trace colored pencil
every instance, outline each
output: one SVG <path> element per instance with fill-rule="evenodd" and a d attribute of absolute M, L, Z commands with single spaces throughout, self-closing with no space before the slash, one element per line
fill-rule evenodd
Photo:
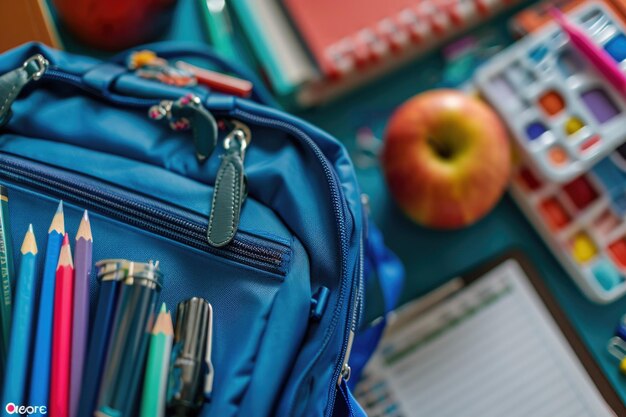
<path fill-rule="evenodd" d="M 49 228 L 42 281 L 39 302 L 39 308 L 36 329 L 33 365 L 31 376 L 31 381 L 38 381 L 30 385 L 29 403 L 47 406 L 48 402 L 52 335 L 56 271 L 63 238 L 65 233 L 63 204 L 61 200 Z"/>
<path fill-rule="evenodd" d="M 49 404 L 48 411 L 51 417 L 68 417 L 69 411 L 70 366 L 71 350 L 73 296 L 74 272 L 68 234 L 66 233 L 63 240 L 57 268 L 55 291 L 53 325 L 52 355 Z"/>
<path fill-rule="evenodd" d="M 12 295 L 11 288 L 14 275 L 13 251 L 10 230 L 8 207 L 8 189 L 0 184 L 0 291 L 0 380 L 4 373 L 9 343 L 12 307 Z"/>
<path fill-rule="evenodd" d="M 85 211 L 76 236 L 76 243 L 74 260 L 75 264 L 74 296 L 72 334 L 72 347 L 70 385 L 71 383 L 70 398 L 70 417 L 77 417 L 84 366 L 84 361 L 87 343 L 89 311 L 89 285 L 92 268 L 92 255 L 93 239 L 87 210 Z"/>
<path fill-rule="evenodd" d="M 4 386 L 3 401 L 3 406 L 9 403 L 22 404 L 25 400 L 29 363 L 29 345 L 31 338 L 32 323 L 34 314 L 36 278 L 37 274 L 37 247 L 32 225 L 30 225 L 24 239 L 21 249 L 21 258 L 14 305 L 14 321 L 12 326 L 8 354 L 6 373 L 10 378 Z"/>
<path fill-rule="evenodd" d="M 603 49 L 601 48 L 581 30 L 569 21 L 559 9 L 552 7 L 550 11 L 556 22 L 567 35 L 574 46 L 602 75 L 622 96 L 626 97 L 626 77 L 615 60 Z"/>
<path fill-rule="evenodd" d="M 165 303 L 163 303 L 155 324 L 152 331 L 144 381 L 144 385 L 141 406 L 140 417 L 164 417 L 165 413 L 165 404 L 170 358 L 173 339 L 173 327 L 171 315 L 166 309 Z"/>
<path fill-rule="evenodd" d="M 125 276 L 121 274 L 109 274 L 100 281 L 100 287 L 94 320 L 86 360 L 87 366 L 84 373 L 82 381 L 82 389 L 79 404 L 79 416 L 92 416 L 95 409 L 107 354 L 109 340 L 117 306 L 120 281 Z"/>

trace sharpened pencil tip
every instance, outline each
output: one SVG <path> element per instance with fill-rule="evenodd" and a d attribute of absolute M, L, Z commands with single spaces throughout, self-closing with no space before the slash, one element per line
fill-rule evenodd
<path fill-rule="evenodd" d="M 163 302 L 160 309 L 160 313 L 166 313 L 167 311 L 166 303 L 164 302 Z"/>
<path fill-rule="evenodd" d="M 21 248 L 21 252 L 23 255 L 28 253 L 37 254 L 38 250 L 32 224 L 30 224 L 24 238 Z"/>
<path fill-rule="evenodd" d="M 64 214 L 63 209 L 63 201 L 61 200 L 58 205 L 57 209 L 50 225 L 48 232 L 49 234 L 55 232 L 62 235 L 65 234 Z"/>
<path fill-rule="evenodd" d="M 156 335 L 160 333 L 170 336 L 174 335 L 173 334 L 173 324 L 171 314 L 163 310 L 165 307 L 165 303 L 163 303 L 161 311 L 158 315 L 155 323 L 152 330 L 152 334 Z"/>
<path fill-rule="evenodd" d="M 73 267 L 73 262 L 70 247 L 69 239 L 69 235 L 66 233 L 64 236 L 63 242 L 61 247 L 61 251 L 59 256 L 59 260 L 57 265 L 57 269 L 63 266 L 69 266 Z"/>
<path fill-rule="evenodd" d="M 87 211 L 85 209 L 76 237 L 77 242 L 81 238 L 89 241 L 93 241 L 92 233 L 88 215 Z"/>

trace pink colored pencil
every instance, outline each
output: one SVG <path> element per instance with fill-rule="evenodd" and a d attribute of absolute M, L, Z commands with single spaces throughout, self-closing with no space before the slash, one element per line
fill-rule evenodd
<path fill-rule="evenodd" d="M 78 410 L 83 374 L 88 332 L 89 306 L 89 285 L 92 267 L 92 247 L 93 241 L 89 219 L 87 211 L 85 211 L 76 236 L 76 243 L 74 255 L 75 269 L 72 334 L 70 387 L 70 417 L 78 417 Z"/>
<path fill-rule="evenodd" d="M 56 275 L 53 324 L 52 357 L 50 383 L 50 393 L 48 411 L 51 417 L 69 417 L 69 399 L 71 359 L 73 299 L 74 272 L 68 234 L 66 232 L 62 245 Z"/>
<path fill-rule="evenodd" d="M 568 21 L 564 14 L 555 7 L 550 10 L 555 20 L 567 35 L 574 46 L 602 75 L 619 93 L 626 97 L 626 76 L 620 69 L 618 65 L 607 52 L 602 49 L 587 36 L 584 32 Z"/>

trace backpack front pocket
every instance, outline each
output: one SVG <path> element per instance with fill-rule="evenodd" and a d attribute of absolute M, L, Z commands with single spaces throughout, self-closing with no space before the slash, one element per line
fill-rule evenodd
<path fill-rule="evenodd" d="M 300 243 L 267 208 L 250 199 L 243 214 L 242 228 L 230 244 L 222 248 L 215 248 L 206 241 L 207 218 L 178 204 L 170 204 L 79 173 L 65 170 L 15 155 L 0 152 L 0 181 L 10 188 L 11 226 L 16 237 L 28 223 L 33 223 L 41 248 L 58 199 L 64 199 L 67 231 L 75 232 L 83 209 L 89 209 L 94 240 L 94 260 L 109 258 L 122 258 L 140 261 L 158 260 L 165 277 L 161 298 L 173 312 L 180 301 L 196 296 L 205 298 L 213 304 L 214 318 L 212 361 L 215 371 L 213 398 L 203 409 L 203 416 L 235 416 L 248 393 L 262 389 L 267 398 L 259 403 L 259 416 L 270 415 L 307 327 L 311 296 L 308 256 Z M 92 308 L 96 303 L 98 284 L 94 276 L 90 284 Z M 260 219 L 273 218 L 251 229 L 250 214 Z"/>

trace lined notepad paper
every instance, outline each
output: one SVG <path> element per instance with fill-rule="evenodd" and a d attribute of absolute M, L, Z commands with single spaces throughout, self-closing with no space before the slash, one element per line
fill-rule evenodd
<path fill-rule="evenodd" d="M 357 388 L 356 395 L 370 417 L 572 417 L 595 417 L 614 416 L 525 275 L 516 260 L 508 260 L 448 300 L 411 320 L 399 313 L 395 324 L 385 336 Z"/>

